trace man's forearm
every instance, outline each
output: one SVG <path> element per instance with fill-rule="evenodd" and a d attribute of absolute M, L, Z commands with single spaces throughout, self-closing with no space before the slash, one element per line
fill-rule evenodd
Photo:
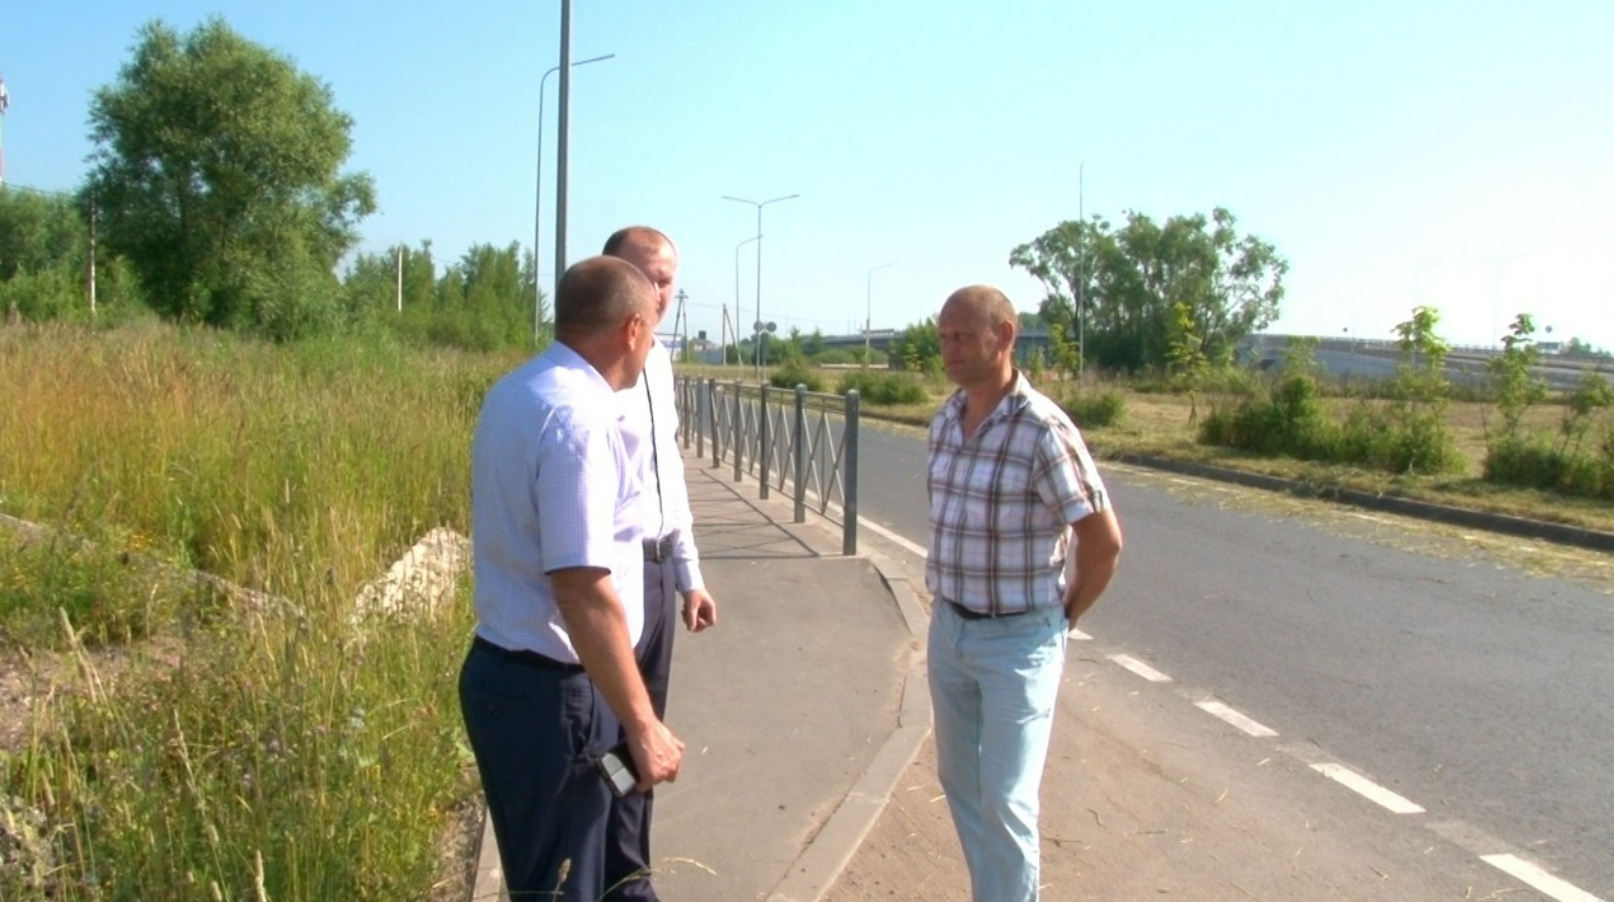
<path fill-rule="evenodd" d="M 1093 606 L 1106 589 L 1117 570 L 1122 544 L 1121 530 L 1113 511 L 1103 509 L 1073 524 L 1075 540 L 1075 579 L 1065 595 L 1065 608 L 1068 620 L 1073 624 Z"/>
<path fill-rule="evenodd" d="M 656 723 L 656 717 L 636 663 L 621 602 L 606 575 L 593 582 L 581 581 L 564 585 L 558 579 L 555 584 L 557 604 L 576 652 L 586 671 L 630 736 L 639 736 Z"/>

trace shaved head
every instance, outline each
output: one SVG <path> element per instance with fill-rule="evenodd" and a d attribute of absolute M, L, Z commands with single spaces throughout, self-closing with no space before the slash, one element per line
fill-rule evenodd
<path fill-rule="evenodd" d="M 657 294 L 656 315 L 658 320 L 665 315 L 674 297 L 674 288 L 678 265 L 677 248 L 666 234 L 649 226 L 636 225 L 620 229 L 609 237 L 603 248 L 603 254 L 625 260 L 639 268 L 654 286 Z"/>
<path fill-rule="evenodd" d="M 968 392 L 978 392 L 987 397 L 1000 397 L 1013 379 L 1013 354 L 1018 323 L 1012 304 L 1000 289 L 985 285 L 972 285 L 955 291 L 945 302 L 937 319 L 937 328 L 945 370 L 950 379 Z"/>
<path fill-rule="evenodd" d="M 637 313 L 654 322 L 656 305 L 653 287 L 641 271 L 630 263 L 613 257 L 599 256 L 586 259 L 568 268 L 563 274 L 557 287 L 555 309 L 556 335 L 564 340 L 572 340 L 612 330 Z"/>
<path fill-rule="evenodd" d="M 990 285 L 973 285 L 956 290 L 945 302 L 943 310 L 954 309 L 957 313 L 995 329 L 1003 324 L 1017 324 L 1017 316 L 1012 304 L 1002 291 Z"/>
<path fill-rule="evenodd" d="M 603 255 L 623 257 L 622 250 L 629 245 L 654 250 L 664 245 L 676 254 L 676 246 L 668 236 L 660 230 L 644 225 L 633 225 L 617 230 L 607 240 L 602 250 Z"/>

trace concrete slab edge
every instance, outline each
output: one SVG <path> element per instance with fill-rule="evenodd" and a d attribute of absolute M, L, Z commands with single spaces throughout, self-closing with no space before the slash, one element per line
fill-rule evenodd
<path fill-rule="evenodd" d="M 917 755 L 922 743 L 930 735 L 932 714 L 928 682 L 923 673 L 923 652 L 912 648 L 909 655 L 899 708 L 897 729 L 886 739 L 866 770 L 767 897 L 767 902 L 819 902 L 829 891 L 877 821 L 902 776 Z M 888 559 L 874 553 L 867 556 L 895 601 L 911 637 L 923 637 L 928 619 L 905 575 Z"/>
<path fill-rule="evenodd" d="M 484 805 L 480 806 L 482 825 L 476 851 L 476 871 L 471 890 L 470 902 L 508 902 L 499 856 L 490 818 Z"/>
<path fill-rule="evenodd" d="M 1603 551 L 1614 551 L 1614 534 L 1586 528 L 1534 520 L 1331 486 L 1146 455 L 1119 454 L 1108 456 L 1107 460 L 1272 491 L 1338 502 L 1366 509 L 1409 516 L 1447 524 Z"/>

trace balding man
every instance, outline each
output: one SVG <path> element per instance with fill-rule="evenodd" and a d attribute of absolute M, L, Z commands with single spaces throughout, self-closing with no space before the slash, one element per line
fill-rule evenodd
<path fill-rule="evenodd" d="M 679 598 L 681 593 L 684 626 L 697 633 L 716 623 L 717 604 L 706 589 L 701 574 L 681 453 L 676 439 L 678 424 L 671 356 L 658 340 L 650 351 L 641 379 L 624 393 L 623 436 L 643 482 L 645 632 L 636 650 L 641 673 L 658 717 L 665 717 Z M 607 833 L 607 902 L 656 902 L 650 846 L 654 793 L 630 793 L 614 800 Z M 602 252 L 633 264 L 647 276 L 656 291 L 656 323 L 665 316 L 673 298 L 678 264 L 678 251 L 669 237 L 657 229 L 641 225 L 622 228 L 608 238 Z"/>
<path fill-rule="evenodd" d="M 636 383 L 654 339 L 655 291 L 639 269 L 616 258 L 592 257 L 564 272 L 555 293 L 556 340 L 545 352 L 500 380 L 486 395 L 472 444 L 472 504 L 476 634 L 459 679 L 462 711 L 486 799 L 511 897 L 596 902 L 606 892 L 604 848 L 611 793 L 595 764 L 624 734 L 644 790 L 678 775 L 683 746 L 658 717 L 633 655 L 643 629 L 641 484 L 620 433 L 621 405 L 617 392 Z"/>
<path fill-rule="evenodd" d="M 1008 299 L 994 287 L 973 285 L 953 293 L 944 304 L 937 324 L 946 374 L 959 387 L 931 423 L 928 475 L 930 541 L 925 580 L 934 600 L 928 645 L 928 671 L 934 706 L 938 769 L 970 873 L 974 902 L 1033 902 L 1039 895 L 1039 793 L 1064 661 L 1067 631 L 1095 603 L 1117 569 L 1122 533 L 1102 482 L 1076 428 L 1059 406 L 1035 390 L 1013 365 L 1017 317 Z M 1075 576 L 1067 582 L 1064 572 L 1074 535 Z"/>

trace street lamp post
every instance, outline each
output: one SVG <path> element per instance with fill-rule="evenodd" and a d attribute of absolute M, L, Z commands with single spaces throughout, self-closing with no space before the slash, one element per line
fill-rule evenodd
<path fill-rule="evenodd" d="M 740 250 L 746 245 L 758 241 L 762 237 L 760 234 L 739 242 L 735 249 L 736 321 L 737 326 L 743 316 L 741 310 L 740 265 Z M 736 328 L 736 339 L 737 363 L 743 363 L 743 359 L 739 359 L 738 328 Z M 724 362 L 726 365 L 726 349 L 724 355 Z"/>
<path fill-rule="evenodd" d="M 538 111 L 537 183 L 535 197 L 535 218 L 533 251 L 534 259 L 535 303 L 535 341 L 540 338 L 541 328 L 541 304 L 538 297 L 541 282 L 539 262 L 541 258 L 541 217 L 543 138 L 545 88 L 548 77 L 560 70 L 561 66 L 555 66 L 545 72 L 540 81 L 540 101 Z M 614 53 L 582 60 L 572 63 L 573 67 L 606 60 L 614 58 Z"/>
<path fill-rule="evenodd" d="M 872 276 L 874 272 L 893 266 L 895 264 L 889 262 L 869 269 L 866 278 L 866 304 L 865 339 L 865 352 L 863 356 L 863 368 L 867 368 L 871 350 L 872 314 Z"/>
<path fill-rule="evenodd" d="M 762 276 L 762 209 L 767 205 L 800 197 L 799 193 L 759 202 L 730 196 L 723 196 L 722 199 L 753 205 L 756 209 L 757 216 L 756 239 L 757 243 L 756 306 L 756 323 L 762 323 L 760 311 Z M 762 371 L 761 340 L 759 331 L 756 342 L 755 357 L 756 377 L 761 380 Z"/>

